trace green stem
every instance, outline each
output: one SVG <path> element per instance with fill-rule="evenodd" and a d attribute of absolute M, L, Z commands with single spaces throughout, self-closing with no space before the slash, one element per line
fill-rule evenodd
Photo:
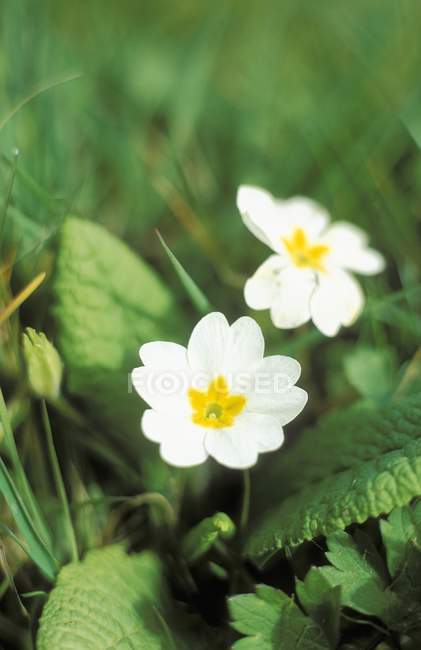
<path fill-rule="evenodd" d="M 247 469 L 243 471 L 243 497 L 241 513 L 240 520 L 240 531 L 243 532 L 246 528 L 248 523 L 250 508 L 251 484 L 250 470 Z"/>
<path fill-rule="evenodd" d="M 42 418 L 47 440 L 47 446 L 53 473 L 56 489 L 62 506 L 69 544 L 71 552 L 72 561 L 77 562 L 79 558 L 76 536 L 73 525 L 67 496 L 60 468 L 54 444 L 54 441 L 46 403 L 44 399 L 41 399 L 41 406 Z"/>

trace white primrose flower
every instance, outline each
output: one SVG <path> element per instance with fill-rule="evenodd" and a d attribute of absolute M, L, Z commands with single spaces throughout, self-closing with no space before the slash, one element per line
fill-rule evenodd
<path fill-rule="evenodd" d="M 368 247 L 368 237 L 362 230 L 347 222 L 336 222 L 330 225 L 329 213 L 313 200 L 303 197 L 295 197 L 285 200 L 279 200 L 263 189 L 251 186 L 240 186 L 237 196 L 237 206 L 248 229 L 260 240 L 271 248 L 274 252 L 246 283 L 244 291 L 246 304 L 255 310 L 270 309 L 272 321 L 277 328 L 295 328 L 312 319 L 319 330 L 327 336 L 335 336 L 341 327 L 353 324 L 361 312 L 364 304 L 364 296 L 359 284 L 350 272 L 373 275 L 382 271 L 385 266 L 384 258 L 380 253 Z"/>
<path fill-rule="evenodd" d="M 141 346 L 139 354 L 144 365 L 133 370 L 132 381 L 136 391 L 152 407 L 144 412 L 141 423 L 144 435 L 149 439 L 160 444 L 161 457 L 169 464 L 181 467 L 193 466 L 202 463 L 210 456 L 226 467 L 240 469 L 249 468 L 255 464 L 259 453 L 274 451 L 282 445 L 284 438 L 282 427 L 295 418 L 303 409 L 307 401 L 307 393 L 295 385 L 301 373 L 300 363 L 287 356 L 264 356 L 264 339 L 260 328 L 253 318 L 247 317 L 239 318 L 230 326 L 223 314 L 215 312 L 202 318 L 194 328 L 187 347 L 175 343 L 159 341 L 147 343 Z"/>

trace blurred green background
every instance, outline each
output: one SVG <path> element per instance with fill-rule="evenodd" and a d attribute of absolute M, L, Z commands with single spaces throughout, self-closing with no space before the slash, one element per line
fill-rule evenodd
<path fill-rule="evenodd" d="M 71 3 L 60 0 L 2 0 L 0 12 L 0 271 L 13 265 L 13 294 L 42 269 L 53 274 L 56 233 L 69 212 L 97 222 L 126 242 L 156 269 L 177 299 L 182 325 L 173 336 L 185 343 L 198 316 L 156 236 L 155 227 L 214 306 L 231 320 L 248 312 L 242 291 L 245 280 L 270 253 L 244 227 L 235 205 L 237 186 L 246 182 L 264 186 L 278 196 L 309 195 L 327 207 L 335 219 L 348 220 L 367 229 L 373 245 L 385 254 L 389 267 L 381 276 L 363 280 L 369 306 L 358 324 L 333 341 L 323 339 L 311 324 L 293 333 L 274 329 L 265 311 L 251 314 L 263 325 L 269 353 L 289 352 L 301 360 L 304 372 L 301 384 L 312 396 L 298 428 L 328 409 L 353 401 L 359 396 L 380 401 L 392 395 L 419 345 L 421 333 L 420 300 L 421 132 L 421 3 L 416 0 L 306 0 L 139 2 L 132 0 L 105 3 L 98 0 Z M 49 282 L 21 311 L 21 323 L 46 330 L 54 340 Z M 40 428 L 36 417 L 27 418 L 28 398 L 19 419 L 31 430 L 25 448 L 32 474 L 47 486 L 49 474 L 40 450 L 31 450 Z M 75 500 L 85 497 L 72 464 L 63 453 L 64 470 Z M 0 351 L 1 380 L 6 376 L 8 397 L 15 394 L 15 377 L 8 377 L 7 336 Z M 104 492 L 123 495 L 130 479 L 122 462 L 120 479 Z M 91 474 L 81 452 L 75 465 L 86 484 Z M 102 493 L 98 485 L 107 473 L 98 472 L 100 480 L 86 488 L 89 495 Z M 212 504 L 224 509 L 224 482 Z M 96 530 L 79 545 L 92 546 L 98 539 Z M 9 636 L 20 640 L 11 614 Z M 15 602 L 9 593 L 7 611 L 15 612 Z M 236 475 L 224 473 L 224 480 L 238 482 Z M 129 489 L 139 490 L 136 473 Z M 20 345 L 15 321 L 15 342 Z M 151 475 L 160 472 L 153 464 Z"/>
<path fill-rule="evenodd" d="M 303 384 L 312 395 L 306 418 L 355 398 L 355 376 L 366 373 L 366 347 L 386 350 L 382 358 L 373 357 L 372 374 L 378 376 L 378 363 L 391 376 L 403 371 L 419 345 L 421 331 L 420 296 L 420 252 L 421 170 L 420 3 L 415 0 L 304 1 L 138 2 L 124 0 L 118 3 L 19 0 L 1 3 L 0 87 L 3 100 L 0 116 L 1 254 L 7 267 L 11 250 L 17 252 L 12 278 L 14 294 L 41 269 L 53 274 L 56 233 L 66 214 L 74 213 L 103 225 L 154 266 L 178 301 L 183 327 L 174 327 L 173 337 L 184 343 L 199 315 L 192 306 L 154 231 L 158 228 L 175 254 L 212 303 L 231 320 L 249 311 L 243 300 L 243 284 L 270 252 L 245 229 L 234 203 L 240 183 L 260 184 L 278 196 L 309 195 L 327 207 L 334 218 L 353 222 L 368 230 L 372 244 L 386 255 L 389 267 L 381 276 L 362 280 L 369 304 L 358 325 L 332 341 L 323 338 L 311 324 L 293 332 L 275 330 L 267 312 L 251 312 L 263 327 L 269 353 L 287 352 L 299 357 L 304 369 Z M 46 330 L 55 339 L 49 282 L 23 309 L 23 323 Z M 364 346 L 362 355 L 347 364 L 346 359 L 356 341 Z"/>
<path fill-rule="evenodd" d="M 22 255 L 44 243 L 69 210 L 106 225 L 164 273 L 182 300 L 184 295 L 154 234 L 156 226 L 214 305 L 234 316 L 245 311 L 241 290 L 245 277 L 252 273 L 268 252 L 245 231 L 234 204 L 239 183 L 259 183 L 278 195 L 306 194 L 323 202 L 335 218 L 351 220 L 369 230 L 373 244 L 387 254 L 390 264 L 388 278 L 371 282 L 372 292 L 409 286 L 419 279 L 418 225 L 421 204 L 418 186 L 421 175 L 419 148 L 421 141 L 420 38 L 421 5 L 415 0 L 295 1 L 138 2 L 123 0 L 118 3 L 6 0 L 0 7 L 0 77 L 2 121 L 19 102 L 43 87 L 76 75 L 82 76 L 49 89 L 26 104 L 0 131 L 2 195 L 9 185 L 16 147 L 20 152 L 7 222 L 18 231 Z M 276 341 L 284 334 L 271 331 Z M 26 255 L 28 265 L 35 257 Z"/>

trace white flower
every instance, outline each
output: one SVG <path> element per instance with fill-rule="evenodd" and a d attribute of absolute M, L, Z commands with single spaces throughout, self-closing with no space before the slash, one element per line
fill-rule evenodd
<path fill-rule="evenodd" d="M 139 395 L 152 407 L 144 412 L 141 424 L 145 437 L 160 444 L 160 452 L 163 459 L 170 464 L 182 467 L 198 465 L 206 460 L 209 455 L 227 467 L 241 469 L 251 467 L 256 463 L 259 453 L 273 451 L 279 448 L 284 440 L 283 427 L 299 414 L 307 402 L 307 393 L 294 385 L 300 376 L 300 363 L 283 355 L 264 357 L 264 339 L 259 325 L 250 317 L 241 317 L 230 326 L 223 314 L 214 312 L 201 319 L 192 332 L 187 348 L 171 342 L 153 342 L 142 345 L 139 352 L 143 367 L 135 368 L 132 374 L 133 383 Z"/>
<path fill-rule="evenodd" d="M 329 213 L 315 202 L 305 197 L 296 197 L 286 200 L 278 200 L 265 190 L 250 186 L 240 186 L 237 196 L 237 205 L 246 226 L 259 239 L 271 248 L 274 252 L 246 283 L 244 291 L 246 304 L 253 309 L 270 309 L 274 326 L 281 328 L 292 328 L 300 326 L 311 319 L 321 332 L 328 336 L 336 335 L 341 326 L 352 325 L 361 312 L 364 304 L 364 297 L 360 285 L 349 271 L 370 275 L 377 274 L 385 268 L 384 256 L 367 246 L 368 238 L 362 230 L 347 222 L 336 222 L 329 226 Z"/>

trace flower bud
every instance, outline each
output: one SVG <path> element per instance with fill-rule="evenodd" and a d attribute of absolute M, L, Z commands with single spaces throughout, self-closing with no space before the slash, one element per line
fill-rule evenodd
<path fill-rule="evenodd" d="M 23 352 L 26 364 L 29 383 L 34 393 L 41 397 L 49 399 L 56 399 L 59 395 L 63 369 L 63 365 L 59 353 L 53 345 L 42 332 L 37 332 L 31 328 L 26 328 L 23 338 Z"/>
<path fill-rule="evenodd" d="M 204 519 L 192 529 L 187 534 L 182 543 L 183 551 L 188 564 L 194 564 L 209 551 L 220 539 L 228 540 L 234 536 L 236 529 L 235 525 L 229 517 L 229 516 L 222 512 L 218 512 L 211 517 Z"/>

